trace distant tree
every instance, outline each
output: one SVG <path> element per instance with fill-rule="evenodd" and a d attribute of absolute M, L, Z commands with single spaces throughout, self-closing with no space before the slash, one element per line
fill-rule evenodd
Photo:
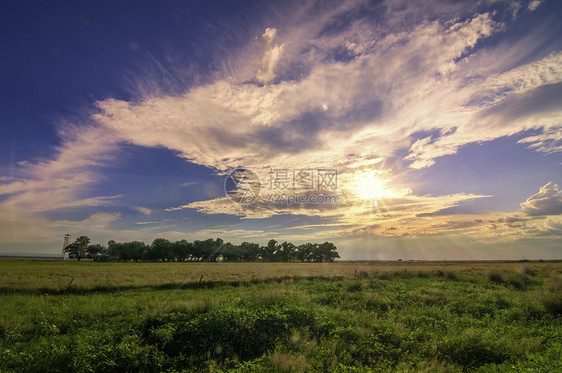
<path fill-rule="evenodd" d="M 296 247 L 293 243 L 285 241 L 281 244 L 279 249 L 278 251 L 278 255 L 280 259 L 280 261 L 287 262 L 294 261 L 296 258 Z"/>
<path fill-rule="evenodd" d="M 245 261 L 256 261 L 260 259 L 260 245 L 256 243 L 252 243 L 244 241 L 240 246 L 241 258 L 241 259 Z"/>
<path fill-rule="evenodd" d="M 212 242 L 211 247 L 211 251 L 209 254 L 209 261 L 215 262 L 220 255 L 221 257 L 224 246 L 224 242 L 221 238 L 217 238 Z"/>
<path fill-rule="evenodd" d="M 68 253 L 69 258 L 79 260 L 87 255 L 87 250 L 90 243 L 90 239 L 86 236 L 79 236 L 75 241 L 64 248 L 64 251 Z"/>
<path fill-rule="evenodd" d="M 100 244 L 92 244 L 87 247 L 87 252 L 86 257 L 95 260 L 93 261 L 98 261 L 101 256 L 106 254 L 107 252 L 107 248 Z"/>
<path fill-rule="evenodd" d="M 162 238 L 156 238 L 151 245 L 150 249 L 151 253 L 151 259 L 155 261 L 160 260 L 164 261 L 173 259 L 172 248 L 172 244 L 169 240 Z"/>
<path fill-rule="evenodd" d="M 223 245 L 222 254 L 224 262 L 225 261 L 231 262 L 240 261 L 241 257 L 241 254 L 240 247 L 232 244 L 233 243 L 228 242 Z"/>
<path fill-rule="evenodd" d="M 133 242 L 128 242 L 121 244 L 121 253 L 122 253 L 120 257 L 125 261 L 129 260 L 133 260 L 136 262 L 143 259 L 148 248 L 143 242 L 135 241 L 131 241 Z"/>
<path fill-rule="evenodd" d="M 172 246 L 172 251 L 174 259 L 175 260 L 180 261 L 184 261 L 188 259 L 193 253 L 193 244 L 184 239 L 182 239 L 182 240 L 174 242 Z"/>
<path fill-rule="evenodd" d="M 68 255 L 68 258 L 72 259 L 76 259 L 80 260 L 82 256 L 81 255 L 80 249 L 79 245 L 75 242 L 69 244 L 64 248 L 64 252 Z"/>
<path fill-rule="evenodd" d="M 204 259 L 206 255 L 207 249 L 206 247 L 208 243 L 205 241 L 195 240 L 193 243 L 193 251 L 192 260 L 196 261 L 200 261 Z"/>
<path fill-rule="evenodd" d="M 98 244 L 90 245 L 90 239 L 86 236 L 80 236 L 64 249 L 70 257 L 79 260 L 84 257 L 91 258 L 95 260 L 109 260 L 113 258 L 118 258 L 125 262 L 130 260 L 161 261 L 216 261 L 220 256 L 225 261 L 231 262 L 238 261 L 255 261 L 288 262 L 296 260 L 307 262 L 331 262 L 340 257 L 334 244 L 329 242 L 325 242 L 321 244 L 313 243 L 307 243 L 296 246 L 292 243 L 286 241 L 280 243 L 274 239 L 269 240 L 266 246 L 261 246 L 256 243 L 244 242 L 239 245 L 235 245 L 229 242 L 225 242 L 220 238 L 194 241 L 190 242 L 184 239 L 174 242 L 161 238 L 156 238 L 149 247 L 142 242 L 136 241 L 121 243 L 110 240 L 107 248 Z"/>
<path fill-rule="evenodd" d="M 315 245 L 311 243 L 305 243 L 307 244 L 302 244 L 297 247 L 297 249 L 296 258 L 301 261 L 309 262 L 313 260 L 313 256 L 315 247 Z"/>
<path fill-rule="evenodd" d="M 335 258 L 340 258 L 339 254 L 338 254 L 336 246 L 333 243 L 329 242 L 324 242 L 316 247 L 317 257 L 320 258 L 320 261 L 334 262 Z"/>
<path fill-rule="evenodd" d="M 271 239 L 266 246 L 262 247 L 261 246 L 261 251 L 260 255 L 263 260 L 266 261 L 276 261 L 277 257 L 276 258 L 276 254 L 280 247 L 275 239 Z"/>

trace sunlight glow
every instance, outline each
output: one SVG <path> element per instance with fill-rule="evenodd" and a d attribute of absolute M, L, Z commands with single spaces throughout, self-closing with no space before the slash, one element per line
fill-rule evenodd
<path fill-rule="evenodd" d="M 386 198 L 392 198 L 394 195 L 393 191 L 387 187 L 387 180 L 382 179 L 380 176 L 375 173 L 371 172 L 367 172 L 358 174 L 355 178 L 355 189 L 358 197 L 364 200 L 378 200 Z"/>

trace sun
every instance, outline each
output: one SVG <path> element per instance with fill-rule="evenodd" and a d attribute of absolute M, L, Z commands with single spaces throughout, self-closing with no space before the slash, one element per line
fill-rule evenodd
<path fill-rule="evenodd" d="M 376 173 L 371 172 L 367 172 L 358 174 L 355 178 L 355 190 L 359 198 L 366 200 L 377 200 L 394 197 L 392 190 L 387 187 L 387 181 L 379 177 Z"/>

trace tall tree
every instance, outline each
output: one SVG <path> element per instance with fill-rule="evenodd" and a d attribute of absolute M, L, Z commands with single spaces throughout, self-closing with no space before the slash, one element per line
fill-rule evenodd
<path fill-rule="evenodd" d="M 69 258 L 75 259 L 79 260 L 87 255 L 88 246 L 90 243 L 90 239 L 86 236 L 79 236 L 75 241 L 64 248 L 64 251 L 68 253 Z"/>
<path fill-rule="evenodd" d="M 280 246 L 278 244 L 276 240 L 272 239 L 270 239 L 266 247 L 261 247 L 261 256 L 263 260 L 268 261 L 276 261 L 276 254 Z"/>
<path fill-rule="evenodd" d="M 86 257 L 95 260 L 93 261 L 98 261 L 101 256 L 107 253 L 107 248 L 100 244 L 90 244 L 92 245 L 88 245 Z"/>

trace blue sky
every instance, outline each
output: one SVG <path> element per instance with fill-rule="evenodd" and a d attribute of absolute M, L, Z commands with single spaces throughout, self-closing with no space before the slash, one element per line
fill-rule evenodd
<path fill-rule="evenodd" d="M 549 258 L 562 256 L 562 52 L 562 4 L 557 1 L 354 1 L 268 2 L 264 1 L 150 2 L 4 2 L 0 14 L 2 40 L 0 122 L 0 254 L 59 254 L 64 234 L 88 235 L 95 242 L 142 240 L 148 243 L 158 237 L 190 240 L 217 237 L 237 243 L 245 240 L 264 243 L 271 238 L 296 242 L 334 241 L 344 259 L 442 259 Z M 237 166 L 254 173 L 261 182 L 260 196 L 243 205 L 225 194 L 224 181 Z M 292 187 L 298 174 L 315 178 L 311 189 L 272 188 L 285 171 Z M 321 186 L 318 182 L 323 170 L 337 171 L 337 185 Z M 253 185 L 242 177 L 239 194 Z M 299 204 L 288 204 L 282 197 L 300 198 Z"/>

